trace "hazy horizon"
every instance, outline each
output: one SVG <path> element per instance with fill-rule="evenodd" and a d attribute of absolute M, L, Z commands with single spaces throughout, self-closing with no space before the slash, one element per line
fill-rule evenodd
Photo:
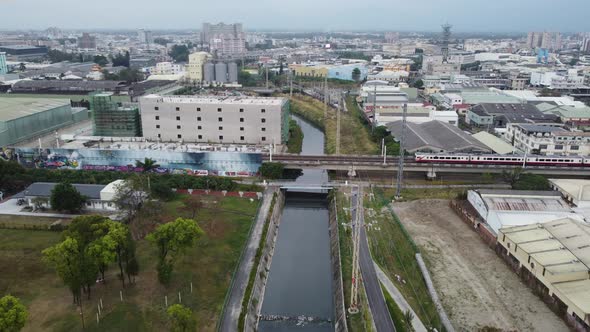
<path fill-rule="evenodd" d="M 203 22 L 242 22 L 246 30 L 319 31 L 402 31 L 431 32 L 440 31 L 440 25 L 448 22 L 453 25 L 456 32 L 470 32 L 519 33 L 530 31 L 582 32 L 590 30 L 586 15 L 590 10 L 590 0 L 565 0 L 560 3 L 537 0 L 498 0 L 494 2 L 477 0 L 425 0 L 418 2 L 391 0 L 386 2 L 373 0 L 363 2 L 344 0 L 327 0 L 321 1 L 305 0 L 291 1 L 279 4 L 270 0 L 254 0 L 250 1 L 226 0 L 222 2 L 202 4 L 181 0 L 152 3 L 136 0 L 119 1 L 105 0 L 99 3 L 87 3 L 71 0 L 0 0 L 2 11 L 0 30 L 40 30 L 55 26 L 65 29 L 104 30 L 119 30 L 143 28 L 155 30 L 180 30 L 191 29 L 198 30 Z"/>

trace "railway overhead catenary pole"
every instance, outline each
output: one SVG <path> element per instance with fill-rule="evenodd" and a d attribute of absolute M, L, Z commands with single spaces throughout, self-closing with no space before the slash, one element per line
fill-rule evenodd
<path fill-rule="evenodd" d="M 407 103 L 403 105 L 402 122 L 402 127 L 400 139 L 399 157 L 398 164 L 398 168 L 396 188 L 396 193 L 395 198 L 400 200 L 401 196 L 403 177 L 404 158 L 405 152 L 405 134 L 407 122 Z"/>

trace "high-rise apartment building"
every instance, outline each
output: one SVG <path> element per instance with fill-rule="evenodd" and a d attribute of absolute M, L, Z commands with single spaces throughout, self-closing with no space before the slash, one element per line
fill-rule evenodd
<path fill-rule="evenodd" d="M 92 36 L 88 33 L 83 33 L 81 37 L 78 37 L 77 44 L 78 48 L 83 49 L 87 49 L 92 50 L 96 49 L 96 37 Z"/>
<path fill-rule="evenodd" d="M 141 44 L 144 44 L 148 46 L 151 44 L 153 44 L 153 36 L 152 31 L 148 30 L 140 29 L 138 31 L 138 39 Z"/>
<path fill-rule="evenodd" d="M 202 27 L 201 36 L 201 41 L 205 43 L 209 44 L 210 51 L 211 53 L 221 57 L 238 55 L 242 54 L 246 51 L 245 40 L 245 36 L 242 25 L 241 23 L 229 24 L 220 23 L 216 24 L 204 23 Z"/>
<path fill-rule="evenodd" d="M 562 49 L 562 38 L 560 32 L 529 32 L 527 36 L 527 47 L 531 49 L 540 48 L 556 51 Z"/>

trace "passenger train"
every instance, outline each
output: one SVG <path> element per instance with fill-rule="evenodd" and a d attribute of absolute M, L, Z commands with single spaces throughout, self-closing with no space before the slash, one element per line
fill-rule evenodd
<path fill-rule="evenodd" d="M 552 156 L 530 155 L 501 155 L 487 154 L 483 155 L 457 154 L 437 154 L 415 153 L 415 161 L 418 163 L 446 163 L 469 164 L 482 164 L 505 165 L 519 165 L 544 166 L 549 166 L 590 167 L 590 157 L 572 156 Z"/>

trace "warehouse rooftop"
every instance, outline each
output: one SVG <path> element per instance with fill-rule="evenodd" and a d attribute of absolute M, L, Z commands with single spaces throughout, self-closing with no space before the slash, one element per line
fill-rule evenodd
<path fill-rule="evenodd" d="M 153 94 L 142 97 L 141 99 L 148 101 L 164 103 L 179 103 L 202 104 L 231 104 L 238 105 L 242 104 L 265 105 L 282 105 L 286 100 L 285 98 L 275 97 L 254 97 L 232 96 L 162 96 Z"/>
<path fill-rule="evenodd" d="M 12 120 L 56 108 L 70 105 L 70 99 L 36 98 L 16 97 L 18 98 L 1 98 L 0 107 L 0 121 L 7 121 Z"/>

